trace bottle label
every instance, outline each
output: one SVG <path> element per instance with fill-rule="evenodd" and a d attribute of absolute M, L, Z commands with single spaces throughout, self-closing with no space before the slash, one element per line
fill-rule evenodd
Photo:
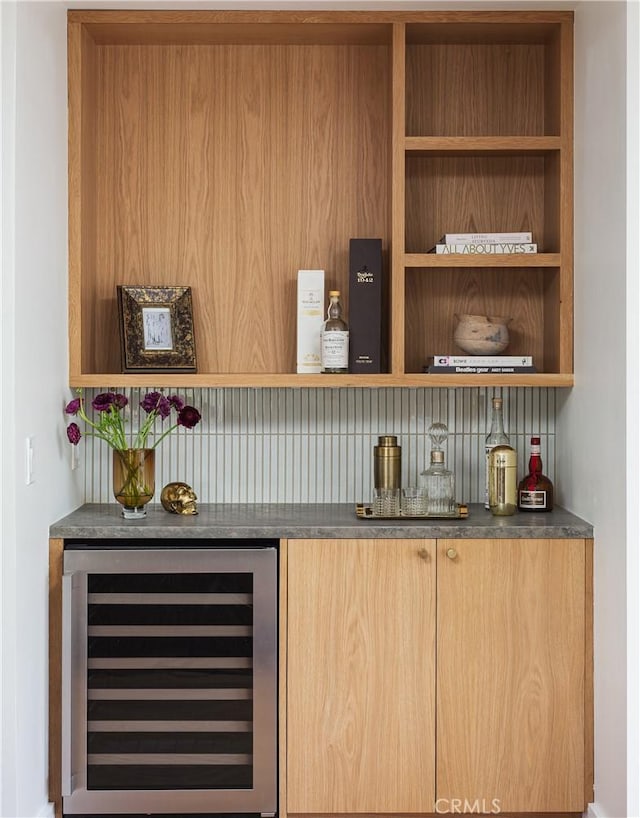
<path fill-rule="evenodd" d="M 323 368 L 336 369 L 347 369 L 349 357 L 349 331 L 334 331 L 322 332 L 322 346 L 321 351 Z"/>
<path fill-rule="evenodd" d="M 489 502 L 492 513 L 501 515 L 515 513 L 518 495 L 516 463 L 516 454 L 514 450 L 499 451 L 494 448 L 489 457 L 490 468 L 489 485 Z"/>
<path fill-rule="evenodd" d="M 534 456 L 539 456 L 541 452 L 541 448 L 540 444 L 531 444 L 531 449 L 530 447 L 531 455 Z"/>
<path fill-rule="evenodd" d="M 519 496 L 518 503 L 521 508 L 544 508 L 547 504 L 547 494 L 546 490 L 519 490 Z"/>

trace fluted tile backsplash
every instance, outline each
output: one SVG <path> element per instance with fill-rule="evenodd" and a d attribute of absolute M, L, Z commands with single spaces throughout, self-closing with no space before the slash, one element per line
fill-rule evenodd
<path fill-rule="evenodd" d="M 433 420 L 445 423 L 451 433 L 446 445 L 448 466 L 455 471 L 457 499 L 462 502 L 482 502 L 484 497 L 484 439 L 488 431 L 491 397 L 495 394 L 505 398 L 505 428 L 518 452 L 518 475 L 526 471 L 530 435 L 540 434 L 545 473 L 555 479 L 555 390 L 550 388 L 366 389 L 355 388 L 305 389 L 210 389 L 174 390 L 201 411 L 203 420 L 194 430 L 177 429 L 158 446 L 156 458 L 156 499 L 163 484 L 180 479 L 193 486 L 201 502 L 318 503 L 369 501 L 372 488 L 372 452 L 379 434 L 397 434 L 402 448 L 402 485 L 414 485 L 428 460 L 430 447 L 426 432 Z M 85 458 L 85 498 L 87 502 L 111 502 L 111 452 L 103 442 L 84 437 L 82 444 Z M 147 390 L 122 390 L 135 408 Z M 86 390 L 88 402 L 100 390 Z M 140 413 L 133 411 L 134 429 Z"/>

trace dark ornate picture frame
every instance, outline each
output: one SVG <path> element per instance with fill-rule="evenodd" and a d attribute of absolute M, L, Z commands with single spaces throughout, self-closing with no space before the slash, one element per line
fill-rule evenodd
<path fill-rule="evenodd" d="M 120 328 L 121 350 L 121 367 L 123 373 L 156 372 L 197 372 L 191 288 L 187 286 L 138 286 L 116 285 Z"/>

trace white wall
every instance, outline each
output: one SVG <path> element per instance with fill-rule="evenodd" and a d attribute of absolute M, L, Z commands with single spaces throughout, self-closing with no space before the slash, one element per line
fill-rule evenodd
<path fill-rule="evenodd" d="M 628 814 L 640 816 L 640 547 L 640 458 L 640 305 L 640 99 L 640 5 L 637 1 L 628 4 L 627 17 L 627 300 L 626 308 L 627 324 L 627 470 L 627 692 L 627 738 Z"/>
<path fill-rule="evenodd" d="M 626 4 L 618 2 L 583 2 L 576 5 L 575 110 L 575 387 L 560 400 L 557 422 L 558 484 L 562 503 L 595 525 L 595 670 L 596 814 L 619 818 L 627 817 L 626 738 L 627 731 L 626 648 L 625 402 L 626 353 L 625 302 L 626 270 L 626 138 Z"/>
<path fill-rule="evenodd" d="M 15 577 L 15 548 L 6 546 L 15 539 L 13 531 L 15 515 L 11 510 L 14 506 L 13 453 L 13 413 L 5 411 L 5 403 L 14 392 L 13 317 L 14 292 L 15 184 L 15 3 L 0 4 L 1 57 L 0 66 L 0 99 L 2 115 L 0 166 L 2 198 L 0 202 L 2 217 L 0 224 L 0 244 L 2 271 L 0 290 L 2 308 L 0 358 L 0 520 L 2 534 L 0 541 L 0 812 L 3 816 L 4 793 L 7 789 L 5 782 L 13 781 L 15 774 L 15 762 L 12 742 L 15 735 L 15 727 L 9 705 L 14 699 L 13 683 L 14 675 L 6 672 L 15 654 L 15 629 L 8 615 L 13 612 L 14 596 L 8 580 Z"/>
<path fill-rule="evenodd" d="M 3 381 L 2 404 L 3 459 L 2 526 L 2 724 L 1 815 L 26 818 L 48 814 L 47 781 L 47 655 L 48 525 L 82 501 L 73 487 L 64 438 L 62 408 L 68 398 L 66 320 L 67 307 L 66 158 L 66 8 L 56 3 L 3 4 L 3 142 L 10 155 L 3 155 L 3 169 L 15 168 L 15 185 L 3 185 L 3 316 L 2 333 Z M 24 442 L 27 435 L 34 437 L 35 483 L 25 485 Z"/>

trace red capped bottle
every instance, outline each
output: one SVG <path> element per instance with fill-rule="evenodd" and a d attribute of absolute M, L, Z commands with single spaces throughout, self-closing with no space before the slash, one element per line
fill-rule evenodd
<path fill-rule="evenodd" d="M 543 466 L 540 451 L 540 437 L 531 437 L 531 450 L 529 462 L 529 472 L 518 485 L 518 508 L 522 511 L 551 511 L 554 504 L 552 481 L 542 473 Z"/>

